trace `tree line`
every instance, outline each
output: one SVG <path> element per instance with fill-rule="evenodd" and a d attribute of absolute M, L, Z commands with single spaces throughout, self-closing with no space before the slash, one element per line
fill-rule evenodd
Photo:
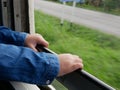
<path fill-rule="evenodd" d="M 120 10 L 120 0 L 85 0 L 85 4 L 94 5 L 92 6 L 99 7 L 103 7 L 104 9 L 109 11 L 113 9 Z"/>
<path fill-rule="evenodd" d="M 104 10 L 105 10 L 109 11 L 114 9 L 115 10 L 120 11 L 120 0 L 80 0 L 80 4 L 92 5 L 92 6 L 104 8 Z M 59 2 L 63 0 L 47 0 L 50 1 Z"/>

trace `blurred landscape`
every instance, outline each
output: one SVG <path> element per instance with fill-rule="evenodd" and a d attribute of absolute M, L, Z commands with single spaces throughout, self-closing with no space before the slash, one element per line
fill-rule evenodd
<path fill-rule="evenodd" d="M 60 53 L 70 53 L 78 55 L 83 59 L 84 65 L 84 69 L 98 78 L 102 80 L 106 83 L 110 85 L 118 90 L 120 90 L 120 71 L 119 73 L 120 65 L 120 38 L 118 38 L 114 36 L 106 34 L 103 33 L 81 25 L 75 24 L 70 25 L 70 22 L 66 21 L 65 21 L 63 26 L 60 25 L 60 19 L 57 18 L 43 13 L 44 12 L 35 11 L 35 22 L 36 32 L 42 34 L 45 39 L 50 43 L 50 47 L 49 48 L 59 54 Z M 58 88 L 56 87 L 57 90 L 63 90 L 65 89 Z M 56 85 L 54 86 L 58 86 L 58 87 L 60 86 Z"/>

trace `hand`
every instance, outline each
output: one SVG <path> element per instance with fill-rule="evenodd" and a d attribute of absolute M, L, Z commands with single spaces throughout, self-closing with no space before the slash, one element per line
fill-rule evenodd
<path fill-rule="evenodd" d="M 60 70 L 58 76 L 61 76 L 69 73 L 74 71 L 78 69 L 82 69 L 83 68 L 82 59 L 78 58 L 80 57 L 75 55 L 69 54 L 62 54 L 58 55 L 60 62 Z"/>
<path fill-rule="evenodd" d="M 41 36 L 43 35 L 37 34 L 28 34 L 26 38 L 25 43 L 26 46 L 31 48 L 35 51 L 37 51 L 36 46 L 38 44 L 45 46 L 43 47 L 48 47 L 49 43 Z"/>

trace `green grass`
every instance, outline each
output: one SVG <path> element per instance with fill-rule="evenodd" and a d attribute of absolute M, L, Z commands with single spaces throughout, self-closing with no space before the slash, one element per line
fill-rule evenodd
<path fill-rule="evenodd" d="M 70 53 L 78 55 L 83 59 L 84 65 L 84 69 L 98 78 L 102 80 L 108 84 L 112 86 L 118 90 L 120 90 L 120 49 L 120 38 L 114 37 L 115 36 L 105 34 L 100 32 L 96 30 L 91 29 L 87 27 L 75 24 L 74 23 L 71 27 L 69 22 L 65 21 L 63 26 L 60 25 L 60 21 L 59 19 L 48 15 L 41 12 L 35 11 L 35 22 L 36 32 L 42 34 L 46 40 L 48 40 L 50 44 L 49 48 L 56 52 L 57 53 Z M 60 90 L 62 89 L 58 89 L 56 90 Z"/>

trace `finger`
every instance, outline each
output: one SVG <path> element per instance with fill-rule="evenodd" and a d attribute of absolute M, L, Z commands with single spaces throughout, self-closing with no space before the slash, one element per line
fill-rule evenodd
<path fill-rule="evenodd" d="M 48 48 L 49 44 L 47 41 L 43 40 L 42 40 L 40 44 L 43 45 L 43 46 Z"/>
<path fill-rule="evenodd" d="M 81 63 L 76 63 L 73 68 L 73 70 L 82 69 L 83 68 L 83 64 Z"/>
<path fill-rule="evenodd" d="M 38 50 L 34 47 L 36 46 L 30 45 L 29 47 L 35 51 L 38 52 Z"/>
<path fill-rule="evenodd" d="M 75 57 L 80 57 L 77 55 L 72 55 Z"/>
<path fill-rule="evenodd" d="M 76 58 L 76 62 L 79 62 L 77 63 L 81 62 L 82 63 L 83 62 L 81 58 L 79 56 L 75 55 L 72 55 Z"/>
<path fill-rule="evenodd" d="M 48 47 L 49 45 L 49 43 L 41 36 L 40 36 L 37 41 L 39 45 L 40 44 L 44 46 L 44 47 Z"/>
<path fill-rule="evenodd" d="M 81 63 L 83 63 L 83 60 L 80 58 L 78 58 L 77 61 Z"/>

